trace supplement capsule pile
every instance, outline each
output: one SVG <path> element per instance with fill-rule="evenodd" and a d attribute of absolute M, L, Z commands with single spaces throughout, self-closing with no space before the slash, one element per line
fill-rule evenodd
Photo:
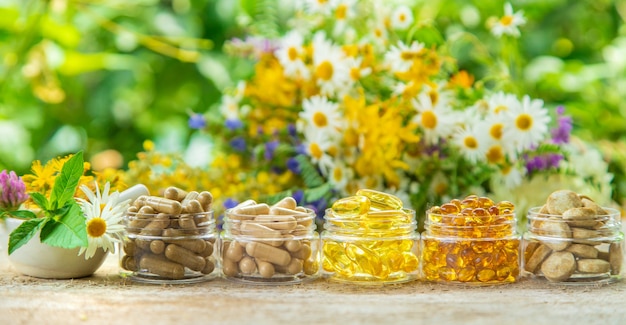
<path fill-rule="evenodd" d="M 514 211 L 514 205 L 506 200 L 496 204 L 490 198 L 471 195 L 462 200 L 455 199 L 441 206 L 435 206 L 428 210 L 425 225 L 426 231 L 423 236 L 422 261 L 422 270 L 424 278 L 429 281 L 496 284 L 516 281 L 519 274 L 519 237 L 515 232 L 516 221 Z"/>
<path fill-rule="evenodd" d="M 411 280 L 416 277 L 419 269 L 417 254 L 417 246 L 418 236 L 415 232 L 416 226 L 413 211 L 404 209 L 402 201 L 393 195 L 366 189 L 357 191 L 356 196 L 344 198 L 336 201 L 326 213 L 326 230 L 323 236 L 323 270 L 333 279 L 347 281 L 399 282 Z"/>
<path fill-rule="evenodd" d="M 619 212 L 608 208 L 603 208 L 587 197 L 568 190 L 559 190 L 550 194 L 545 205 L 531 209 L 528 216 L 529 220 L 529 230 L 524 237 L 524 270 L 529 273 L 544 277 L 551 282 L 586 282 L 613 281 L 621 272 L 623 260 L 623 237 Z"/>
<path fill-rule="evenodd" d="M 252 281 L 266 281 L 270 279 L 287 282 L 296 282 L 300 279 L 308 278 L 318 273 L 319 266 L 318 253 L 318 244 L 319 236 L 313 231 L 315 214 L 312 210 L 302 207 L 298 207 L 296 201 L 291 197 L 286 197 L 272 206 L 264 203 L 258 203 L 252 200 L 245 201 L 232 209 L 227 210 L 224 227 L 227 233 L 223 236 L 222 257 L 222 267 L 224 275 L 228 278 L 237 278 Z"/>
<path fill-rule="evenodd" d="M 176 187 L 169 187 L 165 192 L 164 197 L 150 196 L 139 196 L 128 209 L 126 220 L 126 229 L 127 235 L 124 241 L 120 264 L 123 269 L 133 272 L 134 276 L 150 281 L 167 280 L 179 280 L 193 278 L 201 278 L 205 275 L 213 273 L 216 263 L 213 253 L 216 239 L 215 226 L 211 208 L 213 199 L 211 193 L 204 191 L 200 193 L 193 191 L 188 193 Z"/>

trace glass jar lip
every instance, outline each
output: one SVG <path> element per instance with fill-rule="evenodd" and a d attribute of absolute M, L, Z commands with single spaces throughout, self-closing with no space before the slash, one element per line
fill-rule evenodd
<path fill-rule="evenodd" d="M 407 214 L 411 221 L 409 224 L 416 223 L 415 214 L 415 210 L 407 208 L 403 208 L 402 210 L 382 210 L 372 211 L 367 213 L 367 216 L 372 216 L 376 217 L 375 222 L 395 221 L 397 218 L 389 217 L 383 217 L 388 214 L 396 214 L 400 211 Z M 324 218 L 326 222 L 330 221 L 343 222 L 370 222 L 365 218 L 361 218 L 361 216 L 353 217 L 343 217 L 335 215 L 331 208 L 326 208 Z M 382 217 L 377 217 L 377 215 L 382 215 Z"/>
<path fill-rule="evenodd" d="M 562 217 L 564 215 L 546 213 L 542 213 L 538 212 L 542 209 L 542 205 L 537 207 L 533 207 L 528 210 L 527 216 L 529 220 L 543 220 L 550 219 L 550 221 L 568 221 Z M 611 219 L 615 219 L 619 221 L 621 218 L 621 212 L 616 209 L 608 207 L 602 207 L 603 210 L 607 212 L 607 214 L 597 214 L 588 218 L 576 218 L 577 221 L 592 220 L 604 219 L 606 220 Z"/>

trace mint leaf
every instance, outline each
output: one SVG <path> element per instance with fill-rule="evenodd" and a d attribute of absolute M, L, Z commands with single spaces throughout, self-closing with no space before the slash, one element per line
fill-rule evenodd
<path fill-rule="evenodd" d="M 24 219 L 33 219 L 37 218 L 36 214 L 31 211 L 27 210 L 18 210 L 16 211 L 12 211 L 8 213 L 7 214 L 15 218 Z"/>
<path fill-rule="evenodd" d="M 330 191 L 332 187 L 329 183 L 325 183 L 325 184 L 318 186 L 319 187 L 309 189 L 304 191 L 305 201 L 309 203 L 310 203 L 318 200 L 326 196 Z"/>
<path fill-rule="evenodd" d="M 83 174 L 83 153 L 80 151 L 74 155 L 64 164 L 60 173 L 56 178 L 50 198 L 50 208 L 54 210 L 65 205 L 69 200 L 73 199 L 75 193 L 81 177 Z"/>
<path fill-rule="evenodd" d="M 294 158 L 298 161 L 301 172 L 301 176 L 307 188 L 312 188 L 320 186 L 324 184 L 324 179 L 320 175 L 316 168 L 305 155 L 299 155 Z"/>
<path fill-rule="evenodd" d="M 8 245 L 9 254 L 12 254 L 16 250 L 25 244 L 40 230 L 43 225 L 45 225 L 48 219 L 46 218 L 36 218 L 24 222 L 18 227 L 12 231 L 9 237 L 9 247 Z"/>
<path fill-rule="evenodd" d="M 60 247 L 69 249 L 81 246 L 87 246 L 88 242 L 85 222 L 85 218 L 79 205 L 73 201 L 70 201 L 69 208 L 65 214 L 63 214 L 59 220 L 52 219 L 42 228 L 40 238 L 42 243 L 52 246 Z"/>
<path fill-rule="evenodd" d="M 30 196 L 33 200 L 41 209 L 45 210 L 49 210 L 50 208 L 49 203 L 46 197 L 40 193 L 36 192 L 33 192 L 29 193 Z"/>

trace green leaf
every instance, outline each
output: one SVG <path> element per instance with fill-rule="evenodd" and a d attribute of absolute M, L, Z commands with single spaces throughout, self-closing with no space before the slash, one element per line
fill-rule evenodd
<path fill-rule="evenodd" d="M 301 172 L 301 176 L 307 188 L 314 188 L 320 186 L 324 184 L 324 179 L 320 175 L 316 168 L 310 161 L 308 157 L 304 155 L 299 155 L 295 157 L 298 162 Z"/>
<path fill-rule="evenodd" d="M 31 211 L 27 210 L 16 210 L 18 211 L 13 211 L 6 213 L 9 215 L 15 218 L 24 219 L 33 219 L 37 218 L 36 214 Z"/>
<path fill-rule="evenodd" d="M 325 183 L 318 187 L 309 189 L 304 192 L 305 200 L 305 202 L 313 202 L 318 200 L 324 197 L 330 192 L 331 188 L 331 184 L 329 183 Z"/>
<path fill-rule="evenodd" d="M 36 192 L 33 192 L 29 193 L 30 196 L 33 200 L 40 208 L 44 210 L 48 210 L 50 209 L 49 202 L 45 196 L 40 193 Z"/>
<path fill-rule="evenodd" d="M 12 232 L 9 237 L 9 244 L 8 249 L 10 255 L 16 250 L 28 242 L 41 228 L 50 219 L 44 218 L 36 218 L 24 222 Z"/>
<path fill-rule="evenodd" d="M 88 242 L 85 222 L 85 218 L 79 205 L 74 202 L 70 202 L 70 207 L 64 215 L 63 214 L 59 220 L 52 220 L 45 225 L 42 229 L 40 238 L 42 243 L 52 246 L 60 247 L 69 249 L 81 246 L 87 246 Z"/>
<path fill-rule="evenodd" d="M 65 205 L 69 200 L 73 199 L 75 193 L 81 177 L 83 174 L 83 153 L 80 151 L 71 157 L 63 166 L 60 174 L 56 178 L 50 198 L 50 208 L 54 210 Z"/>

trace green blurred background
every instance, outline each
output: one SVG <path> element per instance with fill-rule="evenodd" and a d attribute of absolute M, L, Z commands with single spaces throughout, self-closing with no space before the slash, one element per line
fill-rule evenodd
<path fill-rule="evenodd" d="M 56 0 L 42 1 L 0 0 L 0 169 L 11 169 L 21 174 L 27 172 L 34 158 L 42 160 L 83 149 L 97 170 L 102 165 L 125 168 L 141 149 L 143 141 L 150 138 L 162 152 L 181 152 L 191 165 L 206 167 L 210 158 L 206 150 L 211 143 L 211 138 L 188 127 L 188 117 L 193 112 L 203 113 L 219 102 L 221 91 L 252 73 L 253 61 L 227 55 L 223 46 L 228 40 L 250 34 L 276 38 L 289 28 L 287 22 L 293 10 L 292 1 L 179 0 L 164 1 L 148 0 L 125 1 L 121 0 Z M 499 78 L 511 80 L 510 86 L 518 93 L 544 99 L 550 105 L 565 105 L 568 113 L 574 116 L 574 134 L 598 146 L 604 154 L 615 177 L 613 181 L 614 199 L 622 204 L 626 194 L 626 26 L 626 1 L 588 0 L 511 1 L 516 10 L 523 10 L 527 20 L 515 47 L 517 51 L 509 53 L 522 68 L 513 75 L 501 74 Z M 502 3 L 495 1 L 399 1 L 413 5 L 417 22 L 433 27 L 425 36 L 448 44 L 450 53 L 459 61 L 460 66 L 478 77 L 503 71 L 499 43 L 504 40 L 490 36 L 488 22 L 502 15 Z"/>

